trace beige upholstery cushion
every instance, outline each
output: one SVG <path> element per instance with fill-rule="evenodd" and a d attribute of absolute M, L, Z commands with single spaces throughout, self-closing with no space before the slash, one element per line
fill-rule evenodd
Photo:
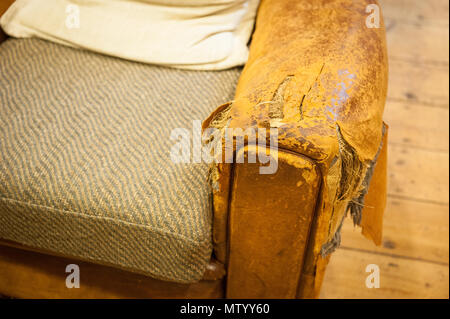
<path fill-rule="evenodd" d="M 110 55 L 137 61 L 175 67 L 202 70 L 213 70 L 224 69 L 244 64 L 247 60 L 248 52 L 247 44 L 253 27 L 259 0 L 88 0 L 77 1 L 69 0 L 17 0 L 1 19 L 1 25 L 6 32 L 15 37 L 38 37 L 67 45 L 84 48 Z"/>
<path fill-rule="evenodd" d="M 232 99 L 240 69 L 212 72 L 179 70 L 136 63 L 67 47 L 38 39 L 10 39 L 0 45 L 0 168 L 0 238 L 66 255 L 137 271 L 159 279 L 181 282 L 192 282 L 200 279 L 211 256 L 211 218 L 210 191 L 207 181 L 207 164 L 174 164 L 170 159 L 170 149 L 175 143 L 169 139 L 172 128 L 191 128 L 193 120 L 202 120 L 217 106 Z"/>

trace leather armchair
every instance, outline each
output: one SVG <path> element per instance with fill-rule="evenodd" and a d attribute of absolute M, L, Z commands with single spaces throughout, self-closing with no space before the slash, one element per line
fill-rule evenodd
<path fill-rule="evenodd" d="M 243 147 L 233 149 L 233 156 L 246 158 L 262 153 L 276 157 L 277 169 L 274 174 L 259 174 L 265 163 L 228 163 L 224 160 L 211 166 L 210 177 L 213 190 L 213 256 L 202 281 L 192 284 L 174 284 L 86 262 L 85 285 L 76 291 L 61 286 L 66 274 L 52 275 L 44 268 L 55 269 L 69 261 L 67 256 L 51 256 L 45 251 L 40 251 L 2 240 L 0 250 L 0 271 L 8 280 L 0 280 L 0 294 L 24 297 L 169 297 L 286 298 L 317 298 L 327 264 L 332 252 L 339 246 L 341 225 L 347 213 L 362 227 L 362 234 L 380 244 L 386 192 L 386 150 L 387 128 L 382 119 L 387 87 L 387 58 L 384 27 L 382 21 L 379 29 L 366 27 L 367 6 L 374 1 L 322 0 L 263 0 L 260 5 L 248 59 L 238 83 L 234 100 L 221 106 L 204 121 L 203 128 L 216 128 L 223 133 L 233 128 L 234 138 L 246 141 Z M 269 136 L 265 147 L 250 144 L 245 129 L 274 129 L 278 135 L 278 149 L 271 149 Z"/>

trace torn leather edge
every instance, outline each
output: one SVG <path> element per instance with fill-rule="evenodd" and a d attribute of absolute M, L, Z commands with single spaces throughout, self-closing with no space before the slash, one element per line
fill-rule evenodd
<path fill-rule="evenodd" d="M 382 139 L 376 154 L 369 164 L 365 165 L 358 160 L 356 153 L 353 152 L 352 147 L 344 141 L 338 127 L 338 137 L 340 141 L 340 149 L 341 171 L 340 182 L 336 193 L 336 198 L 332 206 L 333 211 L 332 218 L 335 210 L 342 210 L 340 203 L 347 200 L 346 206 L 336 230 L 328 241 L 322 245 L 320 254 L 323 259 L 335 251 L 341 245 L 341 234 L 342 226 L 347 215 L 349 212 L 355 226 L 361 226 L 362 217 L 365 199 L 368 192 L 377 162 L 385 143 L 385 137 L 387 130 L 387 126 L 383 122 L 382 131 Z M 366 165 L 365 169 L 355 170 L 354 167 L 362 168 Z M 343 160 L 341 159 L 349 156 L 349 158 Z M 348 200 L 350 194 L 351 200 Z M 332 221 L 330 219 L 330 228 Z M 350 174 L 354 176 L 347 176 Z M 376 244 L 378 243 L 374 240 Z"/>
<path fill-rule="evenodd" d="M 339 156 L 332 161 L 330 166 L 322 165 L 323 179 L 322 187 L 317 206 L 315 220 L 311 232 L 302 274 L 297 293 L 297 298 L 310 298 L 317 299 L 319 296 L 327 265 L 334 250 L 339 245 L 341 237 L 340 233 L 345 215 L 347 205 L 343 206 L 342 215 L 336 214 L 333 222 L 332 218 L 335 205 L 329 183 L 328 177 L 333 168 L 338 169 L 339 161 Z M 381 237 L 382 219 L 385 207 L 386 199 L 387 143 L 389 126 L 382 122 L 380 129 L 386 133 L 382 137 L 382 149 L 377 159 L 377 165 L 375 165 L 373 177 L 370 183 L 369 190 L 365 197 L 365 204 L 367 204 L 362 213 L 362 234 L 366 237 L 374 241 L 377 245 L 381 243 Z M 327 233 L 332 227 L 336 227 L 336 232 Z M 366 207 L 370 204 L 375 207 Z M 364 178 L 368 172 L 364 172 Z M 360 197 L 358 193 L 355 197 Z"/>
<path fill-rule="evenodd" d="M 212 230 L 213 250 L 215 257 L 219 262 L 223 263 L 227 262 L 228 249 L 227 244 L 228 210 L 229 202 L 230 186 L 232 171 L 232 165 L 227 163 L 223 159 L 221 163 L 211 162 L 209 168 L 209 173 L 207 177 L 211 189 L 213 202 L 212 204 L 213 210 L 213 225 Z M 233 102 L 234 101 L 230 101 L 216 108 L 202 124 L 202 130 L 204 131 L 208 128 L 214 128 L 220 131 L 219 136 L 214 136 L 205 142 L 202 138 L 203 145 L 208 145 L 211 150 L 215 149 L 219 140 L 223 141 L 225 130 L 228 126 L 231 117 L 230 112 Z"/>
<path fill-rule="evenodd" d="M 369 185 L 370 185 L 379 156 L 384 145 L 384 140 L 382 137 L 377 153 L 375 157 L 371 162 L 367 170 L 366 175 L 363 181 L 362 188 L 359 196 L 350 201 L 347 207 L 347 213 L 350 213 L 351 217 L 353 221 L 354 225 L 361 226 L 362 214 L 364 206 L 364 201 L 369 189 Z M 386 125 L 383 124 L 382 133 L 383 138 L 386 133 Z"/>

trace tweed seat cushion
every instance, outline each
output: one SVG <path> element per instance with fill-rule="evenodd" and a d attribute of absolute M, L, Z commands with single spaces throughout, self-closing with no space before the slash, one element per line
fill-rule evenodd
<path fill-rule="evenodd" d="M 201 279 L 212 252 L 211 227 L 211 203 L 206 164 L 175 164 L 170 159 L 170 149 L 176 143 L 169 138 L 173 128 L 192 129 L 192 120 L 202 120 L 217 106 L 232 99 L 240 68 L 216 72 L 178 70 L 132 62 L 66 47 L 37 39 L 9 39 L 0 46 L 0 238 L 61 254 L 139 272 L 160 279 L 179 282 L 193 282 Z"/>

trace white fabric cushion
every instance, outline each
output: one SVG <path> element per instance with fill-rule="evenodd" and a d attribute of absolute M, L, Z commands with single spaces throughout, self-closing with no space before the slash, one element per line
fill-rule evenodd
<path fill-rule="evenodd" d="M 132 60 L 181 68 L 205 70 L 217 70 L 245 64 L 248 54 L 247 43 L 252 31 L 259 0 L 71 0 L 17 0 L 0 19 L 0 24 L 7 34 L 16 37 L 38 37 L 63 44 L 88 49 L 110 55 Z"/>

